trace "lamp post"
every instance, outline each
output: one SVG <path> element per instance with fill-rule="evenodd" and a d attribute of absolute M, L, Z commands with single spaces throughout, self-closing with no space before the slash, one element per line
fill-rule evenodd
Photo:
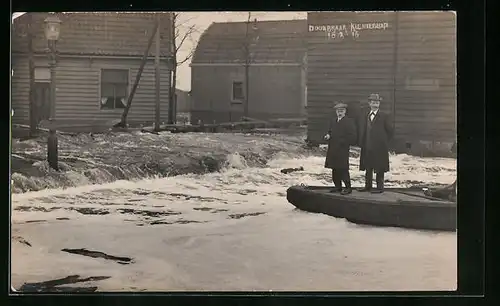
<path fill-rule="evenodd" d="M 58 142 L 55 123 L 56 111 L 56 76 L 55 72 L 56 62 L 56 43 L 59 37 L 61 20 L 55 15 L 51 15 L 45 19 L 45 35 L 48 42 L 49 52 L 49 60 L 51 80 L 50 85 L 50 116 L 49 121 L 50 123 L 48 140 L 47 145 L 47 159 L 49 166 L 55 170 L 58 170 Z"/>

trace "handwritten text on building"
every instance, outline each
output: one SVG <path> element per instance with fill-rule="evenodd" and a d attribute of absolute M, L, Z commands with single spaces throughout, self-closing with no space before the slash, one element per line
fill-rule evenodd
<path fill-rule="evenodd" d="M 359 33 L 364 30 L 385 30 L 389 27 L 389 23 L 385 22 L 359 23 L 351 23 L 346 24 L 332 25 L 309 25 L 309 32 L 326 32 L 328 38 L 333 39 L 337 38 L 341 39 L 348 36 L 355 38 L 359 37 Z"/>

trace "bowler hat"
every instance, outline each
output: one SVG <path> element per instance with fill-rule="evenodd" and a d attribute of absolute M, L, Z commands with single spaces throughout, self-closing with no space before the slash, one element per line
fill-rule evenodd
<path fill-rule="evenodd" d="M 368 100 L 369 101 L 380 101 L 378 102 L 382 101 L 382 99 L 378 93 L 373 93 L 369 95 Z"/>
<path fill-rule="evenodd" d="M 337 102 L 339 103 L 335 104 L 334 109 L 338 109 L 342 108 L 347 109 L 347 104 L 346 104 L 342 102 Z"/>

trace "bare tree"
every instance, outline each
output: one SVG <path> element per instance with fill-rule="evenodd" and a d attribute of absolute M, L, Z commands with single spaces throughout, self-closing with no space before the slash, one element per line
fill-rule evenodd
<path fill-rule="evenodd" d="M 180 19 L 181 13 L 173 13 L 172 20 L 172 28 L 171 26 L 173 40 L 172 38 L 172 46 L 173 66 L 171 86 L 169 101 L 169 114 L 168 123 L 172 125 L 175 121 L 175 115 L 174 109 L 176 93 L 177 67 L 187 62 L 194 56 L 195 46 L 192 47 L 187 56 L 179 60 L 178 56 L 180 50 L 189 37 L 192 41 L 192 36 L 195 32 L 199 32 L 195 24 L 187 25 L 193 18 L 188 18 L 182 22 Z"/>

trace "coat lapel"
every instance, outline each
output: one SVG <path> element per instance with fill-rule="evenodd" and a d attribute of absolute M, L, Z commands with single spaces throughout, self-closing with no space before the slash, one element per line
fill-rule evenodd
<path fill-rule="evenodd" d="M 373 119 L 372 124 L 374 124 L 376 122 L 380 115 L 380 109 L 375 115 Z"/>

